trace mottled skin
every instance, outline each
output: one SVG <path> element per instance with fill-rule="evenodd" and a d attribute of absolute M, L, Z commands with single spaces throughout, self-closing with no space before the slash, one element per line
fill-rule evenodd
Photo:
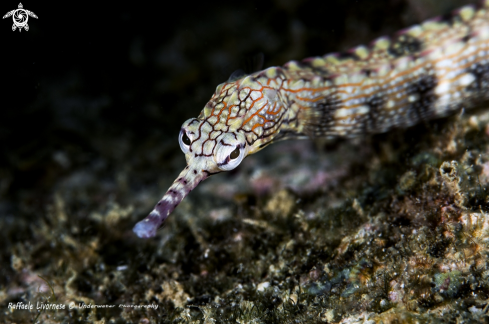
<path fill-rule="evenodd" d="M 197 118 L 190 119 L 183 124 L 179 137 L 180 146 L 185 154 L 187 165 L 148 217 L 136 224 L 133 231 L 140 237 L 152 237 L 168 216 L 187 194 L 210 175 L 236 168 L 246 155 L 255 153 L 274 141 L 290 138 L 308 138 L 323 137 L 327 138 L 348 137 L 384 132 L 396 127 L 408 127 L 421 121 L 445 116 L 462 108 L 470 108 L 489 99 L 489 0 L 485 0 L 478 9 L 471 6 L 464 7 L 443 18 L 436 18 L 402 31 L 392 39 L 381 38 L 373 42 L 370 47 L 360 46 L 344 53 L 306 59 L 301 62 L 292 61 L 281 67 L 272 67 L 237 80 L 219 85 L 211 99 Z"/>

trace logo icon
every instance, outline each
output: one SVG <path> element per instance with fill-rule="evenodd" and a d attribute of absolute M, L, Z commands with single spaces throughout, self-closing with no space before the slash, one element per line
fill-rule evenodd
<path fill-rule="evenodd" d="M 22 3 L 19 3 L 18 8 L 9 12 L 3 16 L 3 19 L 7 18 L 11 16 L 13 17 L 13 21 L 14 23 L 12 26 L 12 31 L 16 31 L 17 27 L 20 33 L 23 27 L 27 32 L 29 29 L 29 27 L 27 23 L 28 21 L 28 17 L 30 16 L 37 19 L 38 17 L 31 11 L 23 9 L 23 7 Z"/>

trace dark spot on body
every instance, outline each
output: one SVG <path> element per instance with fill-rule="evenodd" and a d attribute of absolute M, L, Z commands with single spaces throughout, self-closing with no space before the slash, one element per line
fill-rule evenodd
<path fill-rule="evenodd" d="M 417 100 L 411 103 L 408 109 L 407 114 L 406 126 L 412 125 L 424 120 L 430 119 L 434 114 L 433 108 L 437 97 L 434 90 L 438 83 L 437 78 L 433 75 L 427 75 L 422 77 L 416 81 L 408 85 L 406 90 L 408 95 L 417 95 Z"/>
<path fill-rule="evenodd" d="M 338 99 L 333 96 L 328 96 L 323 99 L 317 102 L 314 108 L 315 115 L 309 119 L 307 124 L 306 133 L 309 137 L 314 138 L 323 136 L 331 127 L 334 122 L 334 114 L 336 110 L 340 108 L 342 104 L 341 100 Z"/>
<path fill-rule="evenodd" d="M 478 98 L 483 100 L 488 98 L 489 94 L 487 93 L 487 89 L 489 85 L 489 64 L 476 63 L 467 69 L 467 72 L 472 74 L 475 78 L 475 81 L 470 84 L 466 89 L 470 92 L 474 92 L 479 95 L 483 96 L 485 97 Z"/>
<path fill-rule="evenodd" d="M 197 174 L 197 171 L 195 170 L 192 172 L 195 174 Z"/>
<path fill-rule="evenodd" d="M 362 72 L 366 77 L 370 77 L 372 73 L 372 70 L 368 69 L 363 69 Z"/>
<path fill-rule="evenodd" d="M 402 34 L 397 37 L 398 38 L 393 40 L 388 50 L 389 54 L 397 58 L 398 57 L 410 55 L 417 53 L 421 51 L 423 47 L 422 41 L 410 35 L 406 34 Z"/>
<path fill-rule="evenodd" d="M 380 111 L 382 111 L 382 108 L 385 103 L 384 96 L 375 93 L 372 97 L 368 98 L 366 104 L 369 107 L 369 111 L 367 115 L 364 120 L 364 129 L 365 133 L 369 133 L 376 132 L 379 128 L 382 129 L 382 125 L 378 125 L 378 121 L 380 116 Z"/>

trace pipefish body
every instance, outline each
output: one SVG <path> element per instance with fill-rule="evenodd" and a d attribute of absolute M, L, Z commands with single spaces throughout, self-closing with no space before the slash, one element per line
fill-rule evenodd
<path fill-rule="evenodd" d="M 185 197 L 202 181 L 214 174 L 235 169 L 247 155 L 254 154 L 273 142 L 286 139 L 355 137 L 369 134 L 385 132 L 393 128 L 408 127 L 427 120 L 446 116 L 463 108 L 468 109 L 489 99 L 489 0 L 485 0 L 478 6 L 465 6 L 442 18 L 436 18 L 403 30 L 392 38 L 379 38 L 369 46 L 359 46 L 341 54 L 337 53 L 290 62 L 281 67 L 273 67 L 219 85 L 214 94 L 197 118 L 191 118 L 183 123 L 179 136 L 179 143 L 188 164 L 148 216 L 136 224 L 133 230 L 138 237 L 145 238 L 153 237 L 169 215 Z"/>

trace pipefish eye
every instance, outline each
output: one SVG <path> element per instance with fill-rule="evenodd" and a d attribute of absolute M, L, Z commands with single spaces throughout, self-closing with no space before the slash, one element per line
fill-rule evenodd
<path fill-rule="evenodd" d="M 181 129 L 179 137 L 179 142 L 181 149 L 184 152 L 182 153 L 186 153 L 189 151 L 191 143 L 191 140 L 187 133 L 185 129 Z"/>
<path fill-rule="evenodd" d="M 225 145 L 220 146 L 216 155 L 216 160 L 218 168 L 223 171 L 228 171 L 233 169 L 237 167 L 241 162 L 245 156 L 245 144 L 238 144 L 237 146 Z"/>
<path fill-rule="evenodd" d="M 233 160 L 239 157 L 240 153 L 240 150 L 238 146 L 229 156 L 230 159 Z"/>
<path fill-rule="evenodd" d="M 185 131 L 183 131 L 182 138 L 182 142 L 186 145 L 190 145 L 191 143 L 191 142 L 187 135 Z"/>

